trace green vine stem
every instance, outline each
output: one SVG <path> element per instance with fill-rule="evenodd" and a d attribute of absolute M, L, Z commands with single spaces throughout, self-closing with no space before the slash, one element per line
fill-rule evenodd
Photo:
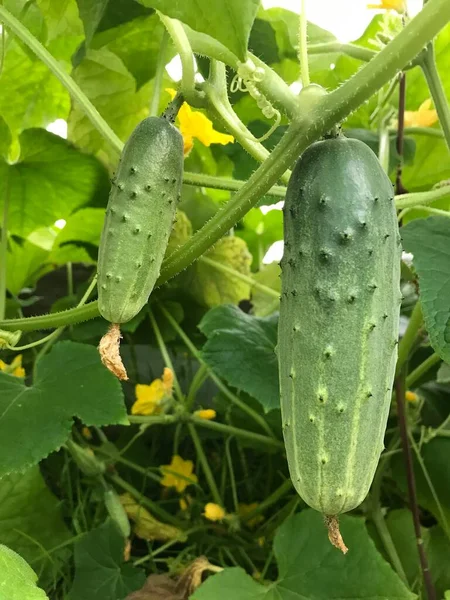
<path fill-rule="evenodd" d="M 180 57 L 182 69 L 181 92 L 191 106 L 202 106 L 202 94 L 197 91 L 195 87 L 195 76 L 194 55 L 189 41 L 183 26 L 181 22 L 175 19 L 170 18 L 157 11 L 161 20 L 169 34 Z"/>
<path fill-rule="evenodd" d="M 166 53 L 168 38 L 168 33 L 166 28 L 163 32 L 159 50 L 155 74 L 153 81 L 152 93 L 150 101 L 149 112 L 149 116 L 157 116 L 159 113 L 159 107 L 166 59 Z"/>
<path fill-rule="evenodd" d="M 414 370 L 410 372 L 406 378 L 406 389 L 412 389 L 418 380 L 419 381 L 424 374 L 428 372 L 431 368 L 443 360 L 441 358 L 437 353 L 433 353 L 418 366 Z"/>
<path fill-rule="evenodd" d="M 290 491 L 293 489 L 292 483 L 290 479 L 286 479 L 278 488 L 256 507 L 241 517 L 242 521 L 248 521 L 260 514 L 266 510 L 271 506 L 277 502 Z"/>
<path fill-rule="evenodd" d="M 443 138 L 444 136 L 442 130 L 436 129 L 429 127 L 405 127 L 404 130 L 405 135 L 422 135 L 432 137 Z M 393 134 L 396 130 L 390 129 Z"/>
<path fill-rule="evenodd" d="M 224 123 L 229 132 L 233 135 L 243 148 L 249 152 L 249 154 L 259 162 L 263 162 L 270 156 L 270 152 L 259 142 L 254 139 L 251 133 L 238 117 L 234 111 L 228 99 L 227 88 L 226 73 L 225 64 L 212 59 L 210 67 L 211 72 L 209 80 L 205 81 L 202 87 L 206 95 L 209 112 Z M 283 182 L 287 184 L 291 173 L 286 173 L 279 177 Z"/>
<path fill-rule="evenodd" d="M 398 210 L 431 204 L 437 200 L 450 196 L 450 185 L 446 185 L 436 189 L 425 192 L 412 193 L 397 195 L 395 199 L 396 209 Z"/>
<path fill-rule="evenodd" d="M 422 311 L 420 301 L 417 301 L 415 305 L 412 313 L 405 333 L 400 341 L 398 349 L 398 355 L 396 369 L 396 374 L 398 374 L 403 368 L 407 361 L 420 333 L 420 328 L 422 327 L 423 321 Z"/>
<path fill-rule="evenodd" d="M 53 73 L 67 90 L 74 100 L 78 102 L 83 111 L 94 126 L 111 145 L 115 149 L 120 152 L 123 146 L 121 141 L 75 82 L 70 75 L 66 73 L 61 65 L 31 33 L 12 15 L 8 12 L 4 6 L 0 5 L 0 21 L 8 25 L 11 31 L 25 43 Z"/>
<path fill-rule="evenodd" d="M 342 43 L 335 41 L 337 42 L 328 42 L 308 45 L 307 49 L 309 54 L 313 55 L 316 54 L 341 53 L 353 58 L 366 62 L 368 62 L 374 58 L 377 54 L 377 52 L 357 45 L 346 43 Z"/>
<path fill-rule="evenodd" d="M 204 451 L 202 444 L 195 427 L 192 423 L 188 423 L 187 427 L 196 449 L 197 457 L 200 463 L 213 498 L 216 503 L 223 508 L 224 505 L 222 500 L 213 475 L 209 465 L 209 463 Z"/>
<path fill-rule="evenodd" d="M 427 48 L 420 57 L 420 64 L 428 85 L 439 119 L 440 124 L 448 147 L 450 151 L 450 110 L 443 86 L 436 65 L 433 43 L 430 43 Z"/>
<path fill-rule="evenodd" d="M 182 402 L 184 398 L 177 376 L 176 372 L 163 337 L 160 330 L 156 320 L 150 308 L 148 313 L 151 326 L 154 332 L 157 342 L 160 351 L 164 361 L 166 367 L 167 367 L 172 371 L 173 377 L 173 385 L 178 399 Z"/>
<path fill-rule="evenodd" d="M 6 303 L 6 286 L 7 264 L 8 234 L 8 218 L 10 194 L 10 178 L 7 171 L 4 188 L 3 209 L 3 214 L 1 224 L 0 258 L 0 320 L 5 319 Z"/>
<path fill-rule="evenodd" d="M 164 261 L 158 285 L 162 284 L 184 269 L 201 255 L 238 222 L 259 200 L 291 165 L 307 146 L 347 116 L 393 78 L 403 66 L 413 59 L 421 50 L 450 20 L 450 3 L 446 0 L 429 0 L 422 10 L 373 60 L 339 88 L 321 99 L 309 112 L 294 119 L 284 136 L 266 161 L 257 169 L 237 194 L 184 245 Z M 72 309 L 58 313 L 25 319 L 17 319 L 0 322 L 0 328 L 5 330 L 18 329 L 27 331 L 77 323 L 98 316 L 97 304 L 93 303 L 80 309 Z M 0 19 L 4 18 L 4 8 L 0 6 Z"/>
<path fill-rule="evenodd" d="M 298 33 L 298 54 L 301 70 L 301 79 L 303 87 L 307 87 L 310 83 L 307 41 L 307 25 L 306 4 L 306 0 L 301 0 L 300 3 L 299 28 Z"/>
<path fill-rule="evenodd" d="M 245 181 L 233 179 L 225 177 L 207 175 L 198 173 L 188 172 L 185 171 L 183 177 L 183 182 L 184 184 L 208 188 L 232 191 L 238 191 L 245 185 Z M 284 199 L 286 192 L 286 187 L 284 186 L 274 185 L 266 193 L 266 195 Z"/>

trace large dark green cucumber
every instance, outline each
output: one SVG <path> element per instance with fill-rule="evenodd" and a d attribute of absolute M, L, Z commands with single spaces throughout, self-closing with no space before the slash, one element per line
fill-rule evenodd
<path fill-rule="evenodd" d="M 98 279 L 99 311 L 104 318 L 113 323 L 124 323 L 134 317 L 146 303 L 158 277 L 171 230 L 182 183 L 183 165 L 183 140 L 178 130 L 165 117 L 151 117 L 142 121 L 135 129 L 125 145 L 116 174 L 113 181 L 99 249 L 98 266 Z"/>
<path fill-rule="evenodd" d="M 394 204 L 393 187 L 372 150 L 359 140 L 340 138 L 314 142 L 299 159 L 289 182 L 284 209 L 285 248 L 282 263 L 282 285 L 278 345 L 283 429 L 291 478 L 297 491 L 307 504 L 326 515 L 334 516 L 359 506 L 368 493 L 382 449 L 390 402 L 397 352 L 398 328 L 401 296 L 399 284 L 401 247 Z"/>

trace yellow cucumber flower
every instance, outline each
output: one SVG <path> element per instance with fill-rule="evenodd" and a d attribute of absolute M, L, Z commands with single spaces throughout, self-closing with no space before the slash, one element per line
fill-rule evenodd
<path fill-rule="evenodd" d="M 171 397 L 173 389 L 173 372 L 167 366 L 164 370 L 162 378 L 154 380 L 150 385 L 142 384 L 137 384 L 135 387 L 136 400 L 131 409 L 132 415 L 151 415 L 160 412 L 163 401 Z"/>
<path fill-rule="evenodd" d="M 379 0 L 379 4 L 367 4 L 367 8 L 371 9 L 390 10 L 396 10 L 399 14 L 403 14 L 406 10 L 406 0 Z"/>
<path fill-rule="evenodd" d="M 407 402 L 416 403 L 418 400 L 419 399 L 417 394 L 416 393 L 409 390 L 405 392 L 405 398 Z"/>
<path fill-rule="evenodd" d="M 179 128 L 184 140 L 184 156 L 188 155 L 193 148 L 194 138 L 198 139 L 202 144 L 209 147 L 212 144 L 220 144 L 225 145 L 234 142 L 234 137 L 214 130 L 212 122 L 202 113 L 194 110 L 184 101 L 179 111 L 178 118 Z M 168 87 L 166 91 L 172 99 L 176 96 L 176 91 Z"/>
<path fill-rule="evenodd" d="M 203 516 L 207 519 L 211 521 L 220 521 L 225 517 L 226 513 L 224 509 L 220 505 L 213 503 L 207 503 L 204 508 Z"/>
<path fill-rule="evenodd" d="M 422 103 L 417 111 L 405 111 L 404 121 L 406 127 L 429 127 L 436 123 L 438 120 L 437 110 L 431 108 L 431 99 L 427 99 Z"/>
<path fill-rule="evenodd" d="M 0 360 L 0 371 L 3 371 L 8 374 L 21 378 L 25 377 L 25 370 L 22 366 L 22 354 L 15 356 L 12 362 L 8 366 L 4 361 Z"/>
<path fill-rule="evenodd" d="M 164 476 L 160 483 L 166 487 L 174 487 L 181 494 L 186 488 L 188 486 L 197 482 L 198 480 L 197 476 L 193 473 L 193 462 L 189 460 L 183 460 L 179 455 L 172 456 L 171 465 L 162 465 L 160 469 Z"/>
<path fill-rule="evenodd" d="M 211 420 L 216 418 L 216 411 L 213 409 L 201 409 L 203 410 L 198 410 L 194 412 L 194 416 L 207 420 Z"/>

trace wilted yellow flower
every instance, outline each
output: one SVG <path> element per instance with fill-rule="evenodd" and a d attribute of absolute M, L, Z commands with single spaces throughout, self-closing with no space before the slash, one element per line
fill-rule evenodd
<path fill-rule="evenodd" d="M 139 537 L 148 541 L 156 540 L 163 541 L 177 539 L 185 541 L 186 537 L 183 531 L 173 526 L 160 522 L 144 507 L 137 502 L 128 492 L 120 496 L 120 500 L 127 516 L 135 522 L 134 533 Z"/>
<path fill-rule="evenodd" d="M 4 361 L 0 360 L 0 370 L 17 377 L 21 377 L 21 378 L 25 377 L 25 371 L 22 365 L 22 354 L 15 356 L 12 362 L 8 366 Z"/>
<path fill-rule="evenodd" d="M 373 9 L 394 10 L 401 14 L 403 14 L 406 10 L 406 0 L 379 0 L 379 4 L 368 4 L 366 8 Z"/>
<path fill-rule="evenodd" d="M 183 460 L 179 455 L 172 456 L 171 465 L 162 465 L 160 468 L 164 476 L 160 484 L 166 487 L 175 487 L 178 492 L 180 493 L 184 491 L 186 487 L 197 482 L 198 480 L 197 476 L 193 472 L 193 462 L 189 460 Z"/>
<path fill-rule="evenodd" d="M 212 409 L 204 409 L 202 410 L 198 410 L 194 412 L 194 415 L 203 419 L 207 420 L 211 420 L 215 418 L 216 416 L 216 411 Z"/>
<path fill-rule="evenodd" d="M 226 513 L 224 509 L 220 505 L 213 503 L 207 503 L 204 508 L 203 516 L 207 519 L 211 521 L 220 521 L 225 517 Z"/>
<path fill-rule="evenodd" d="M 258 504 L 257 501 L 249 504 L 239 503 L 238 508 L 238 516 L 243 517 L 250 513 L 257 508 Z M 250 528 L 254 527 L 263 521 L 264 519 L 263 515 L 259 514 L 248 520 L 247 524 Z"/>
<path fill-rule="evenodd" d="M 405 111 L 404 120 L 405 126 L 410 127 L 429 127 L 436 123 L 438 120 L 437 110 L 431 108 L 431 99 L 426 99 L 421 105 L 417 111 Z"/>
<path fill-rule="evenodd" d="M 172 396 L 174 374 L 169 368 L 165 368 L 161 379 L 154 380 L 150 385 L 142 384 L 137 384 L 135 387 L 136 400 L 131 409 L 132 415 L 148 415 L 157 414 L 161 409 L 161 405 L 163 401 Z"/>
<path fill-rule="evenodd" d="M 221 133 L 215 130 L 211 121 L 202 113 L 198 111 L 194 111 L 185 101 L 179 111 L 178 116 L 179 128 L 184 140 L 184 155 L 187 156 L 192 149 L 195 137 L 204 145 L 209 147 L 211 144 L 216 143 L 224 145 L 234 142 L 234 137 L 230 135 Z M 166 89 L 172 99 L 176 96 L 176 91 L 170 88 Z"/>
<path fill-rule="evenodd" d="M 419 398 L 417 394 L 416 393 L 409 390 L 405 392 L 405 400 L 412 403 L 416 403 L 417 402 Z"/>

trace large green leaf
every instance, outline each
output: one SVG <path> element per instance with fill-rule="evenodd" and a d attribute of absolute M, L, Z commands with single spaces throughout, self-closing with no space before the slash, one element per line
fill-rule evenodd
<path fill-rule="evenodd" d="M 7 255 L 6 287 L 13 295 L 18 295 L 25 286 L 32 286 L 35 282 L 46 270 L 45 261 L 48 255 L 46 250 L 26 240 L 25 239 L 22 245 L 11 239 L 9 243 L 9 247 Z"/>
<path fill-rule="evenodd" d="M 150 93 L 147 85 L 143 87 L 136 94 L 136 84 L 135 80 L 118 56 L 105 48 L 98 50 L 89 50 L 86 56 L 79 66 L 74 70 L 73 77 L 82 90 L 121 140 L 126 140 L 136 125 L 148 115 Z M 99 156 L 103 161 L 112 166 L 116 166 L 119 157 L 116 149 L 111 148 L 111 145 L 94 126 L 78 106 L 74 106 L 68 120 L 69 132 L 69 138 L 79 146 Z"/>
<path fill-rule="evenodd" d="M 21 474 L 11 474 L 4 477 L 0 480 L 0 540 L 21 555 L 33 568 L 37 572 L 59 566 L 54 554 L 52 558 L 46 553 L 69 539 L 69 533 L 62 519 L 60 512 L 60 504 L 56 497 L 49 491 L 37 466 L 35 466 Z"/>
<path fill-rule="evenodd" d="M 118 56 L 135 79 L 138 87 L 142 85 L 154 77 L 159 56 L 162 37 L 165 29 L 158 16 L 154 14 L 149 16 L 143 16 L 96 34 L 91 44 L 92 49 L 99 49 L 103 48 L 109 50 Z M 173 44 L 167 44 L 164 56 L 164 64 L 168 63 L 174 55 L 174 48 Z"/>
<path fill-rule="evenodd" d="M 104 194 L 106 204 L 107 184 L 107 174 L 101 164 L 93 157 L 82 153 L 65 140 L 42 129 L 25 130 L 20 136 L 21 152 L 20 160 L 12 165 L 0 160 L 0 208 L 3 212 L 3 203 L 7 193 L 9 198 L 8 225 L 9 232 L 24 237 L 40 226 L 52 226 L 56 220 L 67 218 L 75 208 L 88 203 L 98 194 Z"/>
<path fill-rule="evenodd" d="M 340 520 L 342 534 L 350 551 L 345 556 L 329 544 L 321 515 L 313 510 L 308 509 L 286 520 L 276 533 L 274 544 L 274 551 L 277 559 L 279 575 L 277 581 L 265 586 L 258 583 L 239 568 L 226 569 L 220 573 L 211 577 L 191 596 L 192 600 L 221 600 L 226 597 L 235 600 L 351 600 L 357 599 L 374 600 L 386 599 L 393 600 L 412 599 L 416 597 L 406 587 L 377 551 L 366 529 L 362 519 L 344 516 Z"/>
<path fill-rule="evenodd" d="M 8 124 L 14 137 L 23 129 L 34 127 L 44 127 L 57 118 L 66 118 L 70 108 L 70 97 L 67 91 L 45 64 L 23 43 L 11 37 L 8 41 L 2 70 L 0 74 L 0 113 Z M 78 14 L 75 0 L 40 0 L 30 3 L 8 0 L 5 5 L 39 40 L 67 71 L 69 70 L 70 58 L 73 52 L 82 39 L 82 29 Z"/>
<path fill-rule="evenodd" d="M 48 600 L 47 596 L 43 590 L 36 586 L 37 577 L 35 573 L 22 557 L 4 545 L 0 545 L 0 596 L 1 600 Z"/>
<path fill-rule="evenodd" d="M 248 393 L 258 400 L 267 412 L 279 406 L 278 367 L 275 349 L 277 334 L 278 315 L 267 318 L 258 318 L 246 314 L 235 306 L 225 305 L 209 310 L 198 326 L 208 339 L 203 348 L 202 354 L 204 359 L 211 368 L 231 385 Z"/>
<path fill-rule="evenodd" d="M 70 242 L 85 242 L 98 246 L 103 225 L 105 214 L 104 209 L 94 208 L 86 208 L 78 211 L 73 214 L 67 219 L 65 227 L 58 233 L 55 242 L 55 247 Z"/>
<path fill-rule="evenodd" d="M 8 452 L 1 455 L 0 462 L 0 477 L 15 471 L 21 471 L 36 463 L 61 446 L 68 439 L 75 415 L 88 426 L 103 426 L 109 424 L 128 424 L 120 383 L 101 363 L 97 349 L 91 346 L 66 341 L 56 344 L 49 354 L 44 356 L 37 364 L 35 379 L 32 386 L 26 386 L 22 379 L 0 372 L 0 438 L 4 447 L 8 448 Z"/>
<path fill-rule="evenodd" d="M 272 210 L 264 215 L 259 208 L 255 208 L 247 213 L 241 223 L 242 227 L 237 230 L 236 234 L 245 240 L 254 259 L 254 268 L 257 269 L 262 263 L 264 256 L 271 245 L 275 242 L 283 239 L 283 218 L 281 210 Z"/>
<path fill-rule="evenodd" d="M 413 263 L 418 274 L 419 280 L 420 296 L 425 323 L 433 348 L 445 361 L 450 362 L 450 225 L 450 219 L 442 216 L 433 216 L 426 219 L 414 220 L 401 229 L 404 250 L 413 253 Z"/>
<path fill-rule="evenodd" d="M 100 527 L 90 532 L 75 544 L 75 577 L 69 596 L 69 600 L 123 600 L 129 593 L 141 588 L 145 580 L 145 573 L 124 562 L 124 549 L 125 541 L 118 528 L 112 521 L 108 520 Z"/>
<path fill-rule="evenodd" d="M 219 41 L 236 55 L 241 61 L 245 61 L 250 31 L 259 5 L 259 0 L 218 0 L 183 0 L 183 2 L 173 2 L 173 0 L 139 0 L 143 5 L 155 8 L 170 17 L 181 21 L 199 32 L 208 34 Z"/>

